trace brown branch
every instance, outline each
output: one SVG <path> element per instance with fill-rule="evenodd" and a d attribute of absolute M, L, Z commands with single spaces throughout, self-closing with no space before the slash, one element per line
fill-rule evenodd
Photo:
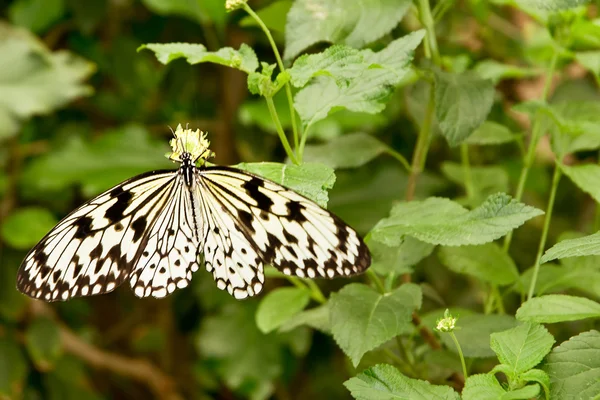
<path fill-rule="evenodd" d="M 103 350 L 91 344 L 84 341 L 66 326 L 59 322 L 59 328 L 65 352 L 69 353 L 81 359 L 91 366 L 98 369 L 103 369 L 137 381 L 145 385 L 150 389 L 157 399 L 166 400 L 179 400 L 183 398 L 176 392 L 175 384 L 172 379 L 147 360 L 126 357 Z M 40 301 L 34 300 L 31 304 L 31 310 L 34 315 L 43 315 L 55 318 L 53 310 L 47 305 Z"/>

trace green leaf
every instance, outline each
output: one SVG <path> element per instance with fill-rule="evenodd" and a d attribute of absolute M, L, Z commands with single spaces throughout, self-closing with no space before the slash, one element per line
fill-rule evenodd
<path fill-rule="evenodd" d="M 30 324 L 25 334 L 25 345 L 33 361 L 38 369 L 42 371 L 47 371 L 52 369 L 54 365 L 63 354 L 62 340 L 58 325 L 55 321 L 45 317 L 38 317 Z"/>
<path fill-rule="evenodd" d="M 332 295 L 329 302 L 330 306 L 331 329 L 336 342 L 349 357 L 356 367 L 364 354 L 403 332 L 409 328 L 413 310 L 420 308 L 421 300 L 421 292 L 419 286 L 412 284 L 405 284 L 392 292 L 383 295 L 363 284 L 352 283 L 347 285 L 338 292 Z"/>
<path fill-rule="evenodd" d="M 550 352 L 555 341 L 552 335 L 543 326 L 530 323 L 525 323 L 506 331 L 491 334 L 491 347 L 498 357 L 500 362 L 510 367 L 509 380 L 515 379 L 521 374 L 531 369 L 541 362 L 546 355 Z"/>
<path fill-rule="evenodd" d="M 258 307 L 256 315 L 256 323 L 259 329 L 264 333 L 268 333 L 276 329 L 289 320 L 305 308 L 308 304 L 310 300 L 310 292 L 306 289 L 291 287 L 286 288 L 279 288 L 268 293 L 261 301 Z"/>
<path fill-rule="evenodd" d="M 593 330 L 575 336 L 553 349 L 547 358 L 544 369 L 550 377 L 551 399 L 591 399 L 596 397 L 600 391 L 600 332 Z"/>
<path fill-rule="evenodd" d="M 447 140 L 451 146 L 455 146 L 465 141 L 486 119 L 491 109 L 494 98 L 494 84 L 489 80 L 482 79 L 475 75 L 470 73 L 456 74 L 435 70 L 435 112 L 442 134 Z"/>
<path fill-rule="evenodd" d="M 578 52 L 576 53 L 575 58 L 581 65 L 593 74 L 598 81 L 600 78 L 600 51 L 596 50 L 592 51 Z"/>
<path fill-rule="evenodd" d="M 589 164 L 570 166 L 558 164 L 564 174 L 566 175 L 581 189 L 592 196 L 596 202 L 600 203 L 600 165 L 594 164 Z"/>
<path fill-rule="evenodd" d="M 343 168 L 354 168 L 362 166 L 375 158 L 381 154 L 389 151 L 389 147 L 373 136 L 363 133 L 353 133 L 341 136 L 324 144 L 318 145 L 309 145 L 305 147 L 303 160 L 306 162 L 314 162 L 326 165 L 334 169 Z"/>
<path fill-rule="evenodd" d="M 38 39 L 26 31 L 0 23 L 0 53 L 2 57 L 3 66 L 0 70 L 0 124 L 0 139 L 16 134 L 21 123 L 32 116 L 47 114 L 63 106 L 76 98 L 90 94 L 92 89 L 82 83 L 94 72 L 95 66 L 79 57 L 65 51 L 50 52 Z"/>
<path fill-rule="evenodd" d="M 350 8 L 344 0 L 297 0 L 293 4 L 287 16 L 286 31 L 286 39 L 284 56 L 285 60 L 291 60 L 308 47 L 318 42 L 324 41 L 343 44 L 358 48 L 376 40 L 388 33 L 399 23 L 411 5 L 410 0 L 356 0 Z"/>
<path fill-rule="evenodd" d="M 507 393 L 500 384 L 494 375 L 490 374 L 477 374 L 469 376 L 465 383 L 465 384 L 462 394 L 462 400 L 494 400 L 503 399 L 505 394 Z"/>
<path fill-rule="evenodd" d="M 335 182 L 335 174 L 333 169 L 321 164 L 311 163 L 307 163 L 300 165 L 290 165 L 272 162 L 263 162 L 259 163 L 239 163 L 235 167 L 258 175 L 290 188 L 316 202 L 323 207 L 327 207 L 328 197 L 328 189 L 332 188 Z"/>
<path fill-rule="evenodd" d="M 0 228 L 0 233 L 4 242 L 17 249 L 28 249 L 37 243 L 58 221 L 51 212 L 44 208 L 36 207 L 27 207 L 18 209 L 6 218 Z"/>
<path fill-rule="evenodd" d="M 527 7 L 531 7 L 538 8 L 542 10 L 556 11 L 560 10 L 564 10 L 588 4 L 590 0 L 520 0 L 519 3 Z"/>
<path fill-rule="evenodd" d="M 330 333 L 330 327 L 329 304 L 323 304 L 323 305 L 307 310 L 302 311 L 294 315 L 284 323 L 282 325 L 279 330 L 281 332 L 288 332 L 300 326 L 308 326 L 325 333 Z"/>
<path fill-rule="evenodd" d="M 532 369 L 525 372 L 520 375 L 520 379 L 527 382 L 536 382 L 540 384 L 546 394 L 547 398 L 550 398 L 550 378 L 548 374 L 544 371 L 539 369 Z"/>
<path fill-rule="evenodd" d="M 45 192 L 65 190 L 75 184 L 81 184 L 84 196 L 90 197 L 99 193 L 118 183 L 141 173 L 160 168 L 175 168 L 174 163 L 165 158 L 166 143 L 162 142 L 151 141 L 146 130 L 133 124 L 114 130 L 105 132 L 99 139 L 91 143 L 85 142 L 78 136 L 72 136 L 58 148 L 41 157 L 37 158 L 26 167 L 21 178 L 21 185 L 30 192 L 34 190 Z"/>
<path fill-rule="evenodd" d="M 461 199 L 461 203 L 474 206 L 482 202 L 489 196 L 499 192 L 507 192 L 509 189 L 509 178 L 507 172 L 501 166 L 470 166 L 469 170 L 470 172 L 471 184 L 473 191 L 471 197 Z M 450 162 L 444 162 L 441 167 L 442 172 L 451 181 L 466 188 L 466 183 L 465 168 L 461 164 Z"/>
<path fill-rule="evenodd" d="M 600 104 L 595 101 L 570 101 L 542 108 L 546 116 L 545 120 L 551 135 L 551 142 L 553 151 L 557 154 L 560 160 L 564 155 L 584 150 L 594 150 L 600 148 Z"/>
<path fill-rule="evenodd" d="M 482 358 L 487 357 L 491 357 L 495 355 L 490 346 L 490 335 L 493 333 L 503 331 L 514 327 L 517 323 L 512 316 L 504 315 L 494 315 L 472 314 L 461 317 L 460 314 L 457 324 L 461 328 L 454 331 L 455 336 L 460 344 L 465 357 Z M 450 335 L 444 334 L 440 334 L 441 341 L 453 352 L 456 353 L 456 347 Z"/>
<path fill-rule="evenodd" d="M 23 384 L 28 372 L 28 366 L 26 358 L 21 349 L 21 345 L 15 340 L 9 337 L 4 336 L 0 338 L 0 398 L 21 398 Z"/>
<path fill-rule="evenodd" d="M 393 272 L 397 276 L 406 273 L 412 273 L 412 267 L 432 253 L 435 246 L 431 244 L 423 242 L 409 236 L 396 246 L 388 246 L 375 240 L 369 240 L 367 244 L 371 252 L 372 258 L 372 263 L 371 268 L 377 273 L 385 276 Z"/>
<path fill-rule="evenodd" d="M 497 60 L 487 59 L 480 62 L 472 69 L 480 78 L 490 80 L 495 84 L 505 79 L 521 79 L 533 77 L 541 74 L 543 70 L 537 70 L 532 68 L 500 63 Z"/>
<path fill-rule="evenodd" d="M 460 400 L 459 394 L 449 387 L 440 385 L 433 385 L 427 381 L 409 378 L 400 373 L 397 369 L 390 365 L 384 364 L 378 364 L 362 372 L 358 375 L 343 383 L 351 393 L 354 398 L 358 400 L 389 400 L 394 399 L 427 400 L 431 399 L 442 400 Z"/>
<path fill-rule="evenodd" d="M 521 321 L 528 321 L 542 323 L 553 323 L 579 320 L 589 318 L 595 318 L 600 317 L 600 304 L 584 297 L 579 297 L 566 295 L 552 294 L 533 298 L 523 303 L 516 313 L 516 318 Z"/>
<path fill-rule="evenodd" d="M 65 12 L 65 7 L 64 0 L 16 0 L 8 7 L 8 13 L 10 21 L 16 25 L 21 26 L 35 33 L 43 33 L 61 18 L 62 18 Z"/>
<path fill-rule="evenodd" d="M 570 289 L 576 289 L 593 296 L 597 297 L 600 292 L 600 271 L 595 265 L 584 265 L 589 261 L 584 261 L 585 257 L 570 260 L 582 260 L 581 265 L 565 266 L 559 266 L 547 264 L 541 266 L 537 277 L 535 294 L 538 295 L 554 292 L 558 292 Z M 522 294 L 526 295 L 530 286 L 534 268 L 530 268 L 522 275 L 516 286 L 516 290 Z"/>
<path fill-rule="evenodd" d="M 441 262 L 453 272 L 470 275 L 478 279 L 497 285 L 507 285 L 516 281 L 519 277 L 519 273 L 515 264 L 511 257 L 495 243 L 488 243 L 483 245 L 475 246 L 445 247 L 441 247 L 438 253 Z"/>
<path fill-rule="evenodd" d="M 296 74 L 302 77 L 318 75 L 306 86 L 295 95 L 294 104 L 304 124 L 309 126 L 316 122 L 325 118 L 330 112 L 334 112 L 344 108 L 354 112 L 379 113 L 385 108 L 385 101 L 400 82 L 404 75 L 409 71 L 408 67 L 413 57 L 414 50 L 424 38 L 424 30 L 420 30 L 393 41 L 384 49 L 376 53 L 369 50 L 361 50 L 362 59 L 356 56 L 356 52 L 350 50 L 343 52 L 341 47 L 336 47 L 339 51 L 334 53 L 343 59 L 323 59 L 319 54 L 302 60 L 307 63 L 316 60 L 317 64 L 312 69 L 307 66 L 311 73 L 306 72 Z M 332 72 L 348 71 L 336 79 L 332 77 Z M 331 70 L 323 70 L 327 64 Z M 296 78 L 302 83 L 302 78 Z M 343 58 L 344 53 L 347 57 Z"/>
<path fill-rule="evenodd" d="M 142 0 L 142 3 L 151 10 L 160 15 L 176 15 L 184 17 L 196 22 L 207 25 L 211 22 L 215 24 L 218 28 L 223 28 L 226 21 L 226 13 L 223 0 Z"/>
<path fill-rule="evenodd" d="M 279 0 L 281 1 L 276 1 L 256 11 L 256 13 L 271 32 L 285 33 L 285 29 L 286 17 L 293 3 L 293 0 Z M 240 20 L 240 26 L 244 27 L 259 26 L 258 22 L 251 16 L 246 16 Z"/>
<path fill-rule="evenodd" d="M 542 211 L 518 202 L 505 194 L 500 193 L 489 197 L 481 206 L 469 211 L 457 203 L 445 198 L 430 198 L 424 201 L 416 201 L 400 203 L 392 208 L 390 217 L 382 220 L 373 228 L 371 234 L 374 239 L 391 246 L 398 244 L 403 236 L 408 235 L 428 243 L 454 246 L 482 244 L 496 240 L 521 225 L 527 220 L 542 214 Z"/>
<path fill-rule="evenodd" d="M 575 257 L 596 255 L 600 255 L 600 232 L 590 235 L 574 239 L 564 240 L 556 244 L 545 252 L 540 261 L 542 264 L 556 259 L 560 259 L 570 257 Z"/>
<path fill-rule="evenodd" d="M 522 136 L 514 133 L 512 131 L 503 125 L 492 121 L 486 121 L 472 132 L 473 133 L 464 141 L 469 144 L 482 145 L 497 145 L 511 142 L 516 140 Z"/>
<path fill-rule="evenodd" d="M 154 52 L 156 57 L 161 63 L 166 64 L 178 58 L 185 58 L 189 64 L 195 64 L 209 62 L 230 67 L 249 73 L 256 71 L 259 65 L 257 56 L 252 48 L 245 44 L 242 44 L 238 51 L 230 47 L 225 47 L 213 52 L 207 51 L 206 47 L 200 44 L 188 43 L 171 43 L 161 44 L 156 43 L 140 45 L 138 51 L 146 49 Z"/>

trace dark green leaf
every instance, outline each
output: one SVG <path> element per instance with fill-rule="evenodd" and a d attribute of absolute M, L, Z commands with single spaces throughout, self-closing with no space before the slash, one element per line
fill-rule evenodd
<path fill-rule="evenodd" d="M 589 318 L 596 318 L 600 317 L 600 304 L 584 297 L 580 297 L 555 294 L 557 295 L 547 295 L 539 297 L 535 297 L 523 303 L 517 311 L 516 316 L 517 320 L 543 323 L 553 323 L 579 320 Z"/>
<path fill-rule="evenodd" d="M 408 236 L 397 246 L 388 246 L 375 240 L 369 240 L 368 244 L 372 257 L 372 263 L 371 268 L 381 275 L 386 275 L 393 272 L 397 276 L 404 273 L 411 273 L 413 266 L 431 254 L 435 246 L 431 244 L 423 242 Z"/>
<path fill-rule="evenodd" d="M 7 337 L 0 337 L 0 397 L 13 398 L 20 398 L 23 382 L 26 377 L 28 369 L 26 358 L 22 352 L 20 344 L 11 338 Z"/>
<path fill-rule="evenodd" d="M 161 15 L 177 15 L 188 18 L 196 22 L 207 24 L 212 22 L 218 27 L 222 28 L 226 20 L 226 12 L 223 0 L 141 0 L 145 5 L 154 12 Z"/>
<path fill-rule="evenodd" d="M 334 169 L 343 168 L 353 168 L 362 166 L 388 150 L 388 146 L 381 142 L 376 138 L 370 135 L 362 133 L 354 133 L 341 136 L 324 144 L 306 146 L 303 158 L 305 162 L 313 162 L 325 164 Z"/>
<path fill-rule="evenodd" d="M 272 3 L 261 9 L 256 11 L 258 15 L 270 31 L 284 34 L 285 30 L 286 17 L 293 3 L 293 0 L 280 0 Z M 240 25 L 244 27 L 255 26 L 259 26 L 256 20 L 250 16 L 246 16 L 240 21 Z"/>
<path fill-rule="evenodd" d="M 472 192 L 470 197 L 461 199 L 461 203 L 466 205 L 475 206 L 484 201 L 487 197 L 500 192 L 507 192 L 509 189 L 509 178 L 507 172 L 501 166 L 470 166 L 469 171 L 470 175 Z M 446 177 L 457 184 L 466 188 L 466 172 L 464 166 L 457 163 L 447 162 L 442 163 L 442 171 Z"/>
<path fill-rule="evenodd" d="M 25 335 L 25 344 L 30 355 L 37 368 L 42 371 L 47 371 L 52 369 L 63 353 L 62 340 L 58 324 L 54 321 L 45 317 L 37 317 L 29 326 Z"/>
<path fill-rule="evenodd" d="M 594 164 L 587 164 L 571 166 L 560 164 L 558 164 L 564 174 L 566 175 L 581 189 L 592 196 L 597 203 L 600 203 L 600 165 Z"/>
<path fill-rule="evenodd" d="M 306 289 L 292 287 L 287 288 L 279 288 L 268 293 L 261 301 L 256 313 L 256 323 L 259 329 L 264 333 L 268 333 L 278 328 L 304 309 L 310 300 L 310 292 Z"/>
<path fill-rule="evenodd" d="M 503 125 L 492 121 L 486 121 L 481 125 L 466 139 L 466 143 L 480 145 L 495 145 L 507 143 L 517 140 L 521 135 L 516 134 Z"/>
<path fill-rule="evenodd" d="M 26 28 L 36 33 L 42 33 L 59 20 L 64 15 L 65 9 L 64 0 L 15 0 L 8 9 L 9 17 L 12 23 Z"/>

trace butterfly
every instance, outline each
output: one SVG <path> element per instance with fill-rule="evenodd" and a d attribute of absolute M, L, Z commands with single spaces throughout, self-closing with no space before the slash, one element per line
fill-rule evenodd
<path fill-rule="evenodd" d="M 179 124 L 170 143 L 173 151 L 167 155 L 172 161 L 180 163 L 178 170 L 161 170 L 148 172 L 124 181 L 87 202 L 61 220 L 26 256 L 17 274 L 17 288 L 26 295 L 47 301 L 54 301 L 111 292 L 127 280 L 136 296 L 161 298 L 189 284 L 193 275 L 204 262 L 206 270 L 212 274 L 218 288 L 227 291 L 237 299 L 257 295 L 264 286 L 264 265 L 272 265 L 285 274 L 306 278 L 348 276 L 364 272 L 371 262 L 369 250 L 358 234 L 338 217 L 296 192 L 262 177 L 231 167 L 206 165 L 207 159 L 214 156 L 205 134 L 199 130 L 183 129 Z"/>

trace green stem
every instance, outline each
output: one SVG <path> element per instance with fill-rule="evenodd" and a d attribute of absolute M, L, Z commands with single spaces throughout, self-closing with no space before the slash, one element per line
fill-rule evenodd
<path fill-rule="evenodd" d="M 435 33 L 435 27 L 429 2 L 429 0 L 417 0 L 417 6 L 419 11 L 419 15 L 421 22 L 425 28 L 427 32 L 426 38 L 431 57 L 430 57 L 437 66 L 441 66 L 441 59 L 440 54 L 438 48 L 437 41 Z"/>
<path fill-rule="evenodd" d="M 281 124 L 273 101 L 272 97 L 265 97 L 268 107 L 270 113 L 276 128 L 279 137 L 287 154 L 291 161 L 295 164 L 299 164 L 299 163 L 294 154 L 291 148 Z"/>
<path fill-rule="evenodd" d="M 305 282 L 307 285 L 311 290 L 311 295 L 315 300 L 321 304 L 327 303 L 327 299 L 323 294 L 319 287 L 313 280 L 307 279 Z"/>
<path fill-rule="evenodd" d="M 311 298 L 321 304 L 323 304 L 327 301 L 318 287 L 316 291 L 311 287 L 310 283 L 314 284 L 315 283 L 308 280 L 304 281 L 297 277 L 293 276 L 286 276 L 286 279 L 290 282 L 295 286 L 299 288 L 304 290 L 308 289 L 310 292 Z"/>
<path fill-rule="evenodd" d="M 466 143 L 462 143 L 460 147 L 461 153 L 461 161 L 463 170 L 464 180 L 465 189 L 468 200 L 473 200 L 474 196 L 474 190 L 471 171 L 469 157 L 468 146 Z"/>
<path fill-rule="evenodd" d="M 554 170 L 550 195 L 548 202 L 541 238 L 539 244 L 531 283 L 529 288 L 527 300 L 533 297 L 540 267 L 540 260 L 544 251 L 548 232 L 552 215 L 557 189 L 561 176 L 561 170 L 558 164 L 554 166 Z"/>
<path fill-rule="evenodd" d="M 506 312 L 503 302 L 502 296 L 499 290 L 497 285 L 493 284 L 492 283 L 491 288 L 492 295 L 494 298 L 496 303 L 497 309 L 499 314 L 505 314 Z"/>
<path fill-rule="evenodd" d="M 366 274 L 371 281 L 377 288 L 382 294 L 386 294 L 386 290 L 382 282 L 377 275 L 372 269 L 367 269 Z"/>
<path fill-rule="evenodd" d="M 449 336 L 450 335 L 454 342 L 460 357 L 463 373 L 465 380 L 468 378 L 467 370 L 463 353 L 460 345 L 455 335 L 452 331 L 448 332 Z"/>
<path fill-rule="evenodd" d="M 387 148 L 387 153 L 391 156 L 393 157 L 400 162 L 405 169 L 409 172 L 411 171 L 411 167 L 410 165 L 404 156 L 390 147 Z"/>
<path fill-rule="evenodd" d="M 273 38 L 269 30 L 262 20 L 250 7 L 247 3 L 244 3 L 243 8 L 251 17 L 255 19 L 265 34 L 272 48 L 279 68 L 282 73 L 285 69 L 279 51 Z M 293 132 L 294 144 L 295 148 L 297 149 L 299 145 L 299 140 L 295 109 L 294 108 L 290 83 L 285 84 L 286 97 L 287 97 Z"/>

